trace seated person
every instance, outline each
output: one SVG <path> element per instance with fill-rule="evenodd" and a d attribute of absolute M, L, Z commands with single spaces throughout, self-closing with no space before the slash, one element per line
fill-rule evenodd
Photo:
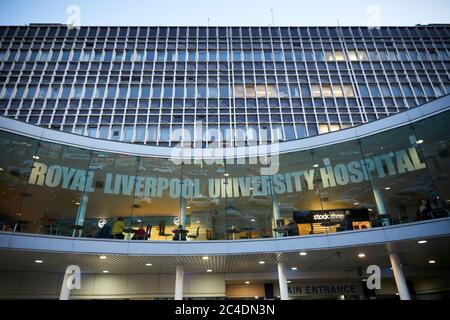
<path fill-rule="evenodd" d="M 107 223 L 102 227 L 97 229 L 97 230 L 94 237 L 97 238 L 109 238 L 109 235 L 111 231 L 111 227 L 109 223 Z"/>
<path fill-rule="evenodd" d="M 186 237 L 187 232 L 184 232 L 187 230 L 184 230 L 183 226 L 180 224 L 176 230 L 174 230 L 173 242 L 174 241 L 185 241 L 187 240 Z"/>
<path fill-rule="evenodd" d="M 432 219 L 432 209 L 431 204 L 429 200 L 422 199 L 420 203 L 420 205 L 417 211 L 417 221 L 426 220 Z"/>
<path fill-rule="evenodd" d="M 288 235 L 289 236 L 298 236 L 299 234 L 298 225 L 291 217 L 288 221 L 288 225 L 287 223 L 286 228 Z"/>
<path fill-rule="evenodd" d="M 145 240 L 147 235 L 146 236 L 146 231 L 142 223 L 139 223 L 138 225 L 138 229 L 134 229 L 133 231 L 134 233 L 132 240 Z"/>
<path fill-rule="evenodd" d="M 124 239 L 123 230 L 124 230 L 126 226 L 125 225 L 122 217 L 118 217 L 116 221 L 114 223 L 111 230 L 111 238 L 116 239 Z"/>
<path fill-rule="evenodd" d="M 348 209 L 347 211 L 346 209 L 344 218 L 341 220 L 340 225 L 341 228 L 344 228 L 344 230 L 353 230 L 353 220 L 351 216 L 351 213 Z"/>

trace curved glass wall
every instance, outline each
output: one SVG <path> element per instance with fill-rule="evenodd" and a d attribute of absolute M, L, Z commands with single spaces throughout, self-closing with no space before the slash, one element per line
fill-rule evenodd
<path fill-rule="evenodd" d="M 112 238 L 128 240 L 232 240 L 323 234 L 372 228 L 448 216 L 450 204 L 450 134 L 447 129 L 450 115 L 448 111 L 421 121 L 360 139 L 308 150 L 270 156 L 266 159 L 246 158 L 208 161 L 204 159 L 179 162 L 161 158 L 140 157 L 94 151 L 42 141 L 0 131 L 0 230 L 6 231 L 78 237 Z"/>

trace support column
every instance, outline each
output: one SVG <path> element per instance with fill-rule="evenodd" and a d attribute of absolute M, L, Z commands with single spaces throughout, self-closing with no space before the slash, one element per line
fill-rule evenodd
<path fill-rule="evenodd" d="M 278 201 L 274 195 L 272 199 L 273 209 L 273 224 L 272 229 L 276 229 L 277 227 L 277 220 L 281 219 L 280 218 L 280 210 Z M 275 231 L 273 231 L 273 237 L 278 237 L 279 233 L 278 233 Z"/>
<path fill-rule="evenodd" d="M 183 293 L 184 273 L 184 269 L 182 265 L 177 265 L 176 268 L 175 288 L 175 300 L 182 300 L 183 298 Z"/>
<path fill-rule="evenodd" d="M 186 202 L 185 198 L 181 197 L 180 200 L 180 223 L 185 229 L 186 225 Z"/>
<path fill-rule="evenodd" d="M 400 259 L 397 253 L 389 253 L 389 256 L 394 276 L 398 291 L 401 300 L 411 300 L 410 294 L 407 285 L 402 268 L 401 264 Z"/>
<path fill-rule="evenodd" d="M 383 197 L 380 190 L 375 187 L 373 187 L 373 193 L 377 207 L 382 223 L 383 226 L 387 226 L 389 225 L 389 221 L 386 217 L 387 212 L 385 206 L 384 202 Z"/>
<path fill-rule="evenodd" d="M 75 227 L 73 232 L 73 236 L 75 236 L 77 229 L 78 231 L 78 236 L 81 236 L 82 228 L 84 226 L 85 214 L 89 198 L 86 192 L 82 197 L 81 197 L 79 206 L 77 212 L 77 214 L 75 222 Z"/>
<path fill-rule="evenodd" d="M 288 300 L 289 298 L 288 293 L 288 289 L 286 275 L 286 270 L 283 262 L 278 262 L 278 273 L 279 283 L 280 299 L 283 300 Z"/>

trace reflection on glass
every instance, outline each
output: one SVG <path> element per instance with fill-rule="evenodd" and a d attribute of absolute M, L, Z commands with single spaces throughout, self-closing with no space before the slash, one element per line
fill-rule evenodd
<path fill-rule="evenodd" d="M 263 170 L 269 165 L 260 159 L 243 158 L 222 160 L 196 159 L 187 160 L 183 163 L 156 157 L 138 157 L 122 154 L 92 151 L 28 138 L 0 131 L 0 227 L 2 231 L 133 240 L 178 240 L 197 241 L 204 240 L 247 239 L 333 233 L 378 227 L 448 216 L 450 201 L 450 148 L 450 137 L 447 129 L 450 118 L 450 113 L 446 112 L 406 126 L 356 140 L 329 146 L 271 156 L 269 164 L 274 166 L 270 172 Z M 141 139 L 145 133 L 155 141 L 158 137 L 157 127 L 142 126 L 133 131 L 126 127 L 123 134 L 129 139 Z M 304 136 L 305 125 L 284 126 L 285 135 Z M 232 127 L 220 126 L 215 129 L 229 138 L 239 137 L 243 130 L 232 131 Z M 183 128 L 197 140 L 203 131 L 192 126 Z M 272 138 L 282 138 L 282 127 L 272 126 Z M 322 123 L 321 132 L 338 129 L 332 124 Z M 253 139 L 260 137 L 263 133 L 252 127 Z M 161 139 L 169 139 L 167 128 L 159 133 Z M 181 138 L 189 145 L 186 131 Z M 174 235 L 180 234 L 187 235 L 177 239 Z M 256 87 L 256 93 L 264 89 Z"/>

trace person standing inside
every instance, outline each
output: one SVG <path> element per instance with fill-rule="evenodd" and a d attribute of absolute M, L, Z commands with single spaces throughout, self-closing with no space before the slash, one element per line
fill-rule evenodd
<path fill-rule="evenodd" d="M 111 238 L 116 239 L 124 239 L 124 235 L 123 232 L 126 227 L 122 217 L 118 217 L 116 221 L 114 223 L 111 230 Z"/>

